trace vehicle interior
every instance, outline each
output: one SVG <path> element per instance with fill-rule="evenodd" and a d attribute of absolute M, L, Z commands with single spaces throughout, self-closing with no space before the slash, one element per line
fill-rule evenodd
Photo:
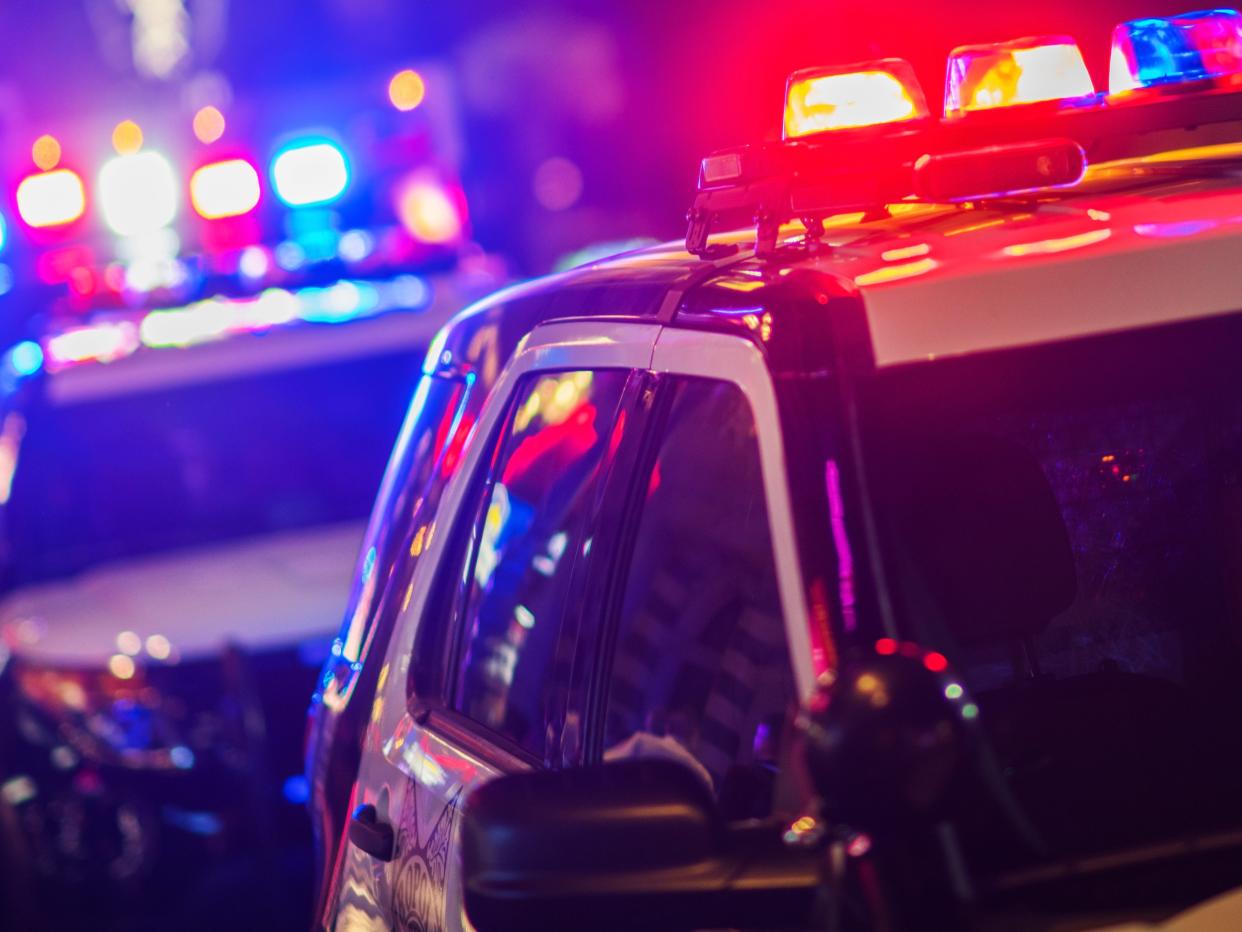
<path fill-rule="evenodd" d="M 1242 548 L 1242 405 L 1225 384 L 1241 330 L 1235 318 L 1085 342 L 1060 348 L 1012 351 L 876 380 L 871 398 L 891 435 L 872 434 L 891 552 L 904 580 L 903 611 L 920 640 L 944 650 L 978 705 L 996 772 L 994 806 L 974 808 L 963 821 L 967 845 L 993 869 L 1034 877 L 1033 866 L 1111 852 L 1127 852 L 1116 864 L 1169 857 L 1159 844 L 1177 838 L 1215 839 L 1208 847 L 1236 847 L 1241 814 L 1233 788 L 1242 772 L 1242 747 L 1233 731 L 1218 727 L 1242 708 L 1236 672 L 1242 657 L 1242 598 L 1235 582 Z"/>

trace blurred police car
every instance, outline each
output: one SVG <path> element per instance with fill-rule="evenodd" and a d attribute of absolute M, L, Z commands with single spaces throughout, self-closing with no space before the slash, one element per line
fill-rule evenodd
<path fill-rule="evenodd" d="M 1237 382 L 1242 288 L 1235 270 L 1242 213 L 1242 15 L 1216 11 L 1118 26 L 1109 93 L 1097 93 L 1074 40 L 1053 35 L 956 50 L 949 64 L 944 119 L 933 115 L 908 65 L 891 60 L 795 73 L 789 80 L 784 139 L 705 158 L 685 244 L 641 251 L 497 295 L 460 315 L 437 338 L 372 521 L 366 565 L 321 689 L 309 764 L 327 836 L 321 925 L 339 928 L 467 928 L 603 927 L 1082 927 L 1170 914 L 1235 884 L 1242 855 L 1242 744 L 1231 721 L 1239 707 L 1242 423 Z M 816 800 L 797 777 L 790 709 L 818 691 Z M 607 779 L 610 761 L 654 756 L 683 764 L 679 781 L 645 770 L 641 787 Z M 483 787 L 473 831 L 460 831 L 463 800 L 498 775 L 584 765 L 598 769 Z M 793 876 L 764 860 L 784 845 L 816 853 L 820 874 Z"/>
<path fill-rule="evenodd" d="M 63 324 L 7 352 L 0 436 L 0 564 L 5 594 L 0 602 L 0 675 L 6 706 L 0 730 L 0 785 L 14 859 L 35 869 L 58 894 L 49 902 L 81 909 L 143 891 L 142 912 L 156 910 L 161 893 L 181 896 L 228 859 L 306 842 L 300 769 L 304 704 L 344 607 L 366 517 L 418 372 L 418 360 L 441 321 L 482 285 L 460 269 L 439 274 L 265 291 L 260 295 Z"/>

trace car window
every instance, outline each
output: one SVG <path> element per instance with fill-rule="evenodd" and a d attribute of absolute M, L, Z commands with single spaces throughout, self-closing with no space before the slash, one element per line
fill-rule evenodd
<path fill-rule="evenodd" d="M 687 378 L 673 385 L 674 398 L 659 432 L 658 449 L 645 479 L 633 552 L 625 578 L 606 705 L 604 757 L 663 756 L 681 760 L 713 788 L 727 816 L 734 818 L 761 817 L 770 811 L 786 717 L 795 692 L 780 606 L 753 413 L 741 391 L 731 383 Z"/>
<path fill-rule="evenodd" d="M 606 453 L 623 425 L 616 422 L 627 375 L 626 371 L 562 372 L 529 377 L 519 384 L 485 484 L 468 562 L 462 565 L 466 590 L 461 615 L 461 657 L 452 696 L 455 709 L 542 759 L 548 746 L 547 726 L 551 708 L 562 699 L 569 672 L 558 665 L 558 659 L 573 656 L 562 640 L 571 636 L 565 625 L 574 566 L 590 547 L 586 536 Z"/>

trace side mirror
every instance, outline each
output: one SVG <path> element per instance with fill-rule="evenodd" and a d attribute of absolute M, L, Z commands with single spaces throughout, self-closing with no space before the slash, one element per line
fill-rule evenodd
<path fill-rule="evenodd" d="M 776 826 L 725 826 L 717 816 L 711 795 L 696 775 L 672 761 L 640 760 L 607 764 L 596 768 L 510 775 L 485 784 L 467 799 L 462 828 L 465 909 L 477 930 L 542 930 L 572 926 L 600 929 L 768 928 L 783 924 L 806 926 L 812 919 L 820 878 L 821 851 L 786 847 Z"/>

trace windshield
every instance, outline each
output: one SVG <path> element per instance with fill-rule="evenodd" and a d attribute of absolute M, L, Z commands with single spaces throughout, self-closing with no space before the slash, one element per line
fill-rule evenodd
<path fill-rule="evenodd" d="M 5 582 L 11 586 L 65 576 L 104 562 L 173 548 L 366 518 L 418 372 L 417 358 L 403 354 L 362 360 L 61 405 L 43 401 L 28 411 L 10 499 L 5 509 Z"/>
<path fill-rule="evenodd" d="M 1004 782 L 1043 845 L 1020 844 L 998 814 L 980 812 L 967 840 L 988 848 L 989 867 L 1155 843 L 1170 836 L 1230 829 L 1240 824 L 1241 743 L 1235 723 L 1242 708 L 1242 396 L 1237 377 L 1242 325 L 1236 317 L 1187 326 L 912 366 L 875 376 L 864 392 L 868 429 L 865 439 L 899 609 L 914 636 L 945 651 L 972 692 Z"/>

